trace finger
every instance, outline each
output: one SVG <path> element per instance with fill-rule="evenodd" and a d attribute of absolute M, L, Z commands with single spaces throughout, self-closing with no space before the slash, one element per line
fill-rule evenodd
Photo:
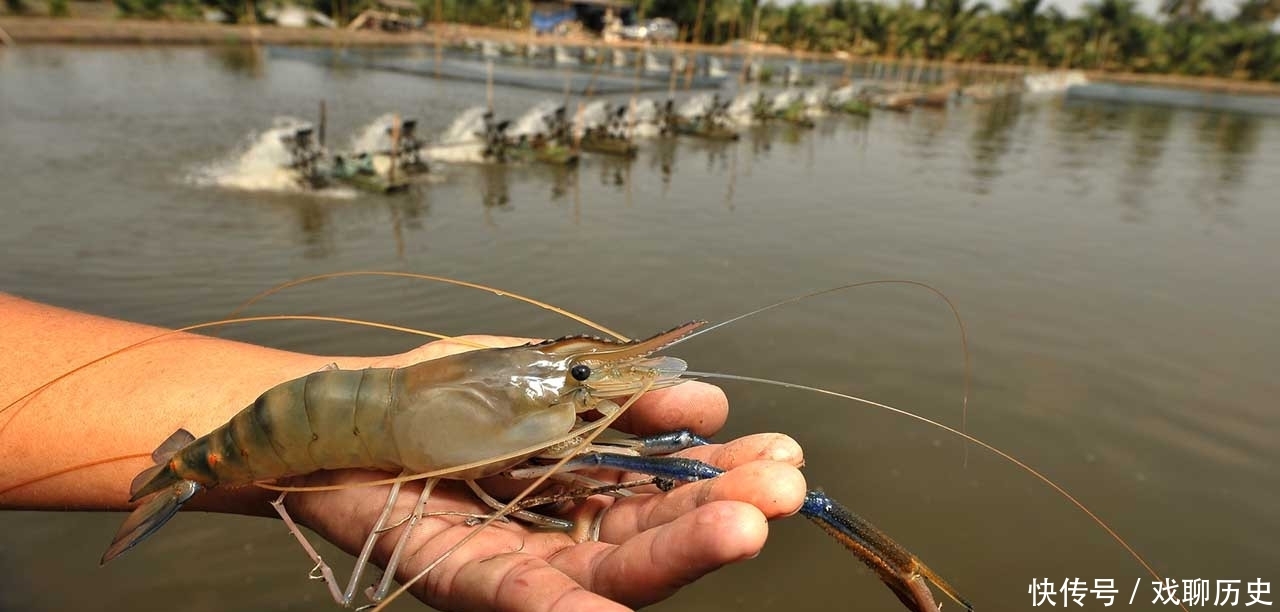
<path fill-rule="evenodd" d="M 615 548 L 596 543 L 567 548 L 551 558 L 551 564 L 590 590 L 633 607 L 646 605 L 667 597 L 683 586 L 724 565 L 758 555 L 767 537 L 768 528 L 765 516 L 755 506 L 738 502 L 721 501 L 708 504 L 654 529 L 641 533 Z"/>
<path fill-rule="evenodd" d="M 463 565 L 454 576 L 450 587 L 449 600 L 451 609 L 469 610 L 538 612 L 543 611 L 566 611 L 627 610 L 624 606 L 584 589 L 582 585 L 551 565 L 546 560 L 527 553 L 510 553 L 474 560 Z"/>
<path fill-rule="evenodd" d="M 618 499 L 606 510 L 600 522 L 599 540 L 608 543 L 623 543 L 654 528 L 677 521 L 707 505 L 724 501 L 742 502 L 754 506 L 765 518 L 772 519 L 791 515 L 798 511 L 805 498 L 806 486 L 804 476 L 793 466 L 773 461 L 754 461 L 730 470 L 716 478 L 683 485 L 667 493 L 634 496 Z"/>
<path fill-rule="evenodd" d="M 646 435 L 687 429 L 699 435 L 711 436 L 722 428 L 728 417 L 728 399 L 719 387 L 696 381 L 689 381 L 676 386 L 647 393 L 642 397 L 615 422 L 614 427 L 639 435 Z"/>

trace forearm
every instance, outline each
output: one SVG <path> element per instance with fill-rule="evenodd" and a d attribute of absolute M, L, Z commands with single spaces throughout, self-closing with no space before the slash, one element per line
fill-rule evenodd
<path fill-rule="evenodd" d="M 84 468 L 14 487 L 62 469 L 111 458 L 148 454 L 179 427 L 199 436 L 220 425 L 272 385 L 321 369 L 335 358 L 306 355 L 193 334 L 171 334 L 103 360 L 65 377 L 27 399 L 23 396 L 70 371 L 118 349 L 165 334 L 167 330 L 60 309 L 0 294 L 0 441 L 0 507 L 39 509 L 126 509 L 131 478 L 151 464 L 149 457 L 127 458 Z M 240 490 L 199 497 L 207 508 L 259 512 L 269 509 L 254 502 L 266 494 L 250 486 Z M 341 368 L 365 367 L 367 358 L 339 359 Z"/>

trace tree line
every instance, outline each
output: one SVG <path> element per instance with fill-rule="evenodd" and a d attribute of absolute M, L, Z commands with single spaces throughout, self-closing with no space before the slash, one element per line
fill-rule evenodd
<path fill-rule="evenodd" d="M 638 0 L 635 13 L 641 18 L 668 17 L 680 25 L 685 41 L 719 44 L 750 38 L 797 50 L 847 53 L 854 57 L 882 57 L 1026 65 L 1033 67 L 1100 70 L 1221 77 L 1280 82 L 1280 0 L 1241 0 L 1228 15 L 1218 15 L 1204 7 L 1203 0 L 1162 0 L 1158 16 L 1142 14 L 1134 0 L 1088 0 L 1081 15 L 1069 16 L 1040 0 L 1007 0 L 1004 6 L 994 6 L 985 0 L 924 0 L 920 7 L 907 0 L 892 5 L 889 0 L 833 0 L 815 3 L 793 2 L 785 6 L 758 0 Z M 428 18 L 481 25 L 519 28 L 528 26 L 532 3 L 528 0 L 415 0 Z M 243 20 L 248 11 L 260 12 L 274 0 L 113 0 L 124 16 L 198 18 L 205 8 L 218 8 L 233 21 Z M 293 0 L 343 22 L 376 0 Z M 20 12 L 26 0 L 4 0 L 11 12 Z M 65 12 L 65 0 L 50 0 L 51 12 Z"/>
<path fill-rule="evenodd" d="M 800 50 L 848 53 L 856 57 L 885 57 L 1012 64 L 1040 67 L 1122 71 L 1280 81 L 1280 35 L 1276 30 L 1280 0 L 1242 0 L 1229 15 L 1215 15 L 1199 0 L 1162 0 L 1158 17 L 1140 13 L 1134 0 L 1091 0 L 1079 16 L 1069 16 L 1040 0 L 1010 0 L 999 8 L 981 0 L 924 0 L 920 7 L 905 1 L 895 4 L 870 0 L 837 0 L 808 4 L 797 2 L 784 6 L 751 0 L 650 0 L 639 3 L 643 16 L 666 16 L 689 29 L 686 38 L 717 44 L 757 36 L 757 40 Z"/>

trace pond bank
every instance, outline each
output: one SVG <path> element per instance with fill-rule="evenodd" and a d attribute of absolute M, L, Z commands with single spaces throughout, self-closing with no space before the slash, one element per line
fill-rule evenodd
<path fill-rule="evenodd" d="M 544 37 L 532 38 L 527 32 L 450 23 L 416 32 L 349 31 L 344 29 L 286 28 L 277 26 L 127 19 L 20 17 L 0 16 L 0 46 L 15 44 L 99 44 L 230 45 L 255 43 L 285 45 L 325 45 L 379 47 L 448 44 L 473 39 L 520 43 L 549 41 Z M 1087 72 L 1090 81 L 1127 85 L 1143 85 L 1215 93 L 1280 96 L 1280 84 L 1224 78 L 1106 72 L 1093 70 Z M 838 58 L 830 54 L 794 52 L 771 48 L 759 48 L 750 52 L 757 57 L 770 57 L 795 61 L 823 60 L 882 65 L 894 70 L 948 69 L 974 76 L 987 75 L 1007 77 L 1047 71 L 1044 67 L 960 64 L 942 61 L 923 61 L 907 58 Z M 662 45 L 667 50 L 708 54 L 740 56 L 746 51 L 740 47 L 678 44 Z M 567 46 L 617 47 L 632 49 L 650 48 L 643 43 L 625 42 L 605 43 L 595 38 L 570 37 L 554 39 L 551 43 Z"/>

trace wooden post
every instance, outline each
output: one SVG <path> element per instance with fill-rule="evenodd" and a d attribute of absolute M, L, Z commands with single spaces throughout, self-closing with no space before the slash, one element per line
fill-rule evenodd
<path fill-rule="evenodd" d="M 696 70 L 698 56 L 695 51 L 690 54 L 692 58 L 686 62 L 685 79 L 685 87 L 686 91 L 690 90 L 691 86 Z"/>
<path fill-rule="evenodd" d="M 400 146 L 401 130 L 401 119 L 397 112 L 393 117 L 391 140 L 391 145 L 390 165 L 388 171 L 388 183 L 392 184 L 395 182 L 396 168 Z"/>
<path fill-rule="evenodd" d="M 586 127 L 583 124 L 583 116 L 585 107 L 584 103 L 580 100 L 573 124 L 575 128 L 581 128 L 579 129 L 573 129 L 574 149 L 575 152 L 580 151 L 581 145 L 581 139 Z"/>
<path fill-rule="evenodd" d="M 325 142 L 327 117 L 326 110 L 326 102 L 322 99 L 319 104 L 319 122 L 317 134 L 317 139 L 320 146 L 324 148 Z"/>
<path fill-rule="evenodd" d="M 604 58 L 604 51 L 597 50 L 596 62 L 588 83 L 584 89 L 583 94 L 585 96 L 593 96 L 596 81 L 602 69 Z"/>
<path fill-rule="evenodd" d="M 673 52 L 671 64 L 669 68 L 669 98 L 673 100 L 676 86 L 677 73 L 674 66 L 675 56 Z"/>
<path fill-rule="evenodd" d="M 486 62 L 487 79 L 486 77 L 486 94 L 487 108 L 491 113 L 493 110 L 493 100 L 494 94 L 493 75 L 494 65 L 491 59 Z"/>

